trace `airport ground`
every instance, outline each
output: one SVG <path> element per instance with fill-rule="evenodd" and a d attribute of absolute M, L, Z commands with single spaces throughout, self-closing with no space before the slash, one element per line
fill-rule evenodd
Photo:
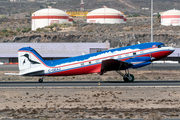
<path fill-rule="evenodd" d="M 148 120 L 171 119 L 178 119 L 180 116 L 180 102 L 179 98 L 180 94 L 180 86 L 151 86 L 147 87 L 141 86 L 91 86 L 85 87 L 81 86 L 51 87 L 47 87 L 43 85 L 39 87 L 24 87 L 26 86 L 18 87 L 10 87 L 6 88 L 2 87 L 0 89 L 0 120 L 5 118 L 10 119 L 61 119 L 65 120 L 82 119 L 89 119 L 135 119 L 139 118 Z M 180 72 L 178 69 L 179 64 L 170 64 L 164 65 L 158 64 L 154 64 L 152 69 L 152 66 L 148 66 L 144 68 L 130 71 L 135 76 L 137 81 L 161 81 L 165 80 L 170 81 L 176 81 L 180 80 L 179 74 Z M 98 74 L 76 76 L 62 77 L 47 77 L 44 81 L 101 81 L 122 81 L 122 78 L 115 72 L 107 72 L 104 76 L 96 75 Z M 5 66 L 0 66 L 0 81 L 3 82 L 23 81 L 27 81 L 32 82 L 37 81 L 38 77 L 29 77 L 7 76 L 2 75 L 6 72 L 18 72 L 17 66 L 7 66 L 3 68 Z"/>

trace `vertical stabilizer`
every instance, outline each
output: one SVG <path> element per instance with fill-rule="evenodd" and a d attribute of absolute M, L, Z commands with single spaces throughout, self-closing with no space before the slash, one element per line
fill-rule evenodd
<path fill-rule="evenodd" d="M 28 72 L 31 73 L 36 71 L 40 69 L 40 67 L 44 66 L 44 60 L 33 48 L 29 47 L 24 47 L 18 50 L 18 57 L 19 69 L 21 74 L 28 74 Z"/>

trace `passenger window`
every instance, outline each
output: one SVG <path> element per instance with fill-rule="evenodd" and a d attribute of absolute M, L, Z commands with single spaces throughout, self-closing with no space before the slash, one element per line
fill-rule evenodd
<path fill-rule="evenodd" d="M 133 55 L 136 55 L 136 53 L 133 53 Z"/>
<path fill-rule="evenodd" d="M 158 48 L 161 48 L 161 45 L 158 45 Z"/>

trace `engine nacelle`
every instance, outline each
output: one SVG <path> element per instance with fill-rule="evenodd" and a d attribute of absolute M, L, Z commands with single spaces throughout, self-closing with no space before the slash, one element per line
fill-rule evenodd
<path fill-rule="evenodd" d="M 133 68 L 138 68 L 151 64 L 151 59 L 152 61 L 151 57 L 134 57 L 136 58 L 131 58 L 125 61 L 126 62 L 128 62 L 133 64 L 134 65 L 130 67 Z"/>

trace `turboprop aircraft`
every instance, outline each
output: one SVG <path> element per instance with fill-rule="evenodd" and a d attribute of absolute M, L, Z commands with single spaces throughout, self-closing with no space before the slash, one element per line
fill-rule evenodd
<path fill-rule="evenodd" d="M 33 48 L 29 47 L 24 47 L 18 50 L 18 56 L 19 70 L 20 70 L 19 74 L 10 73 L 6 73 L 6 75 L 12 75 L 33 76 L 43 76 L 39 80 L 40 83 L 42 83 L 45 76 L 63 76 L 78 75 L 94 73 L 98 73 L 102 76 L 105 72 L 114 70 L 122 76 L 125 82 L 132 82 L 134 81 L 134 77 L 133 75 L 129 73 L 129 68 L 138 68 L 151 64 L 151 62 L 165 57 L 172 53 L 175 49 L 172 47 L 167 47 L 164 43 L 156 42 L 152 42 L 150 43 L 145 43 L 129 46 L 118 48 L 108 50 L 100 52 L 93 53 L 69 58 L 56 60 L 44 60 Z M 120 72 L 124 69 L 125 73 Z"/>

